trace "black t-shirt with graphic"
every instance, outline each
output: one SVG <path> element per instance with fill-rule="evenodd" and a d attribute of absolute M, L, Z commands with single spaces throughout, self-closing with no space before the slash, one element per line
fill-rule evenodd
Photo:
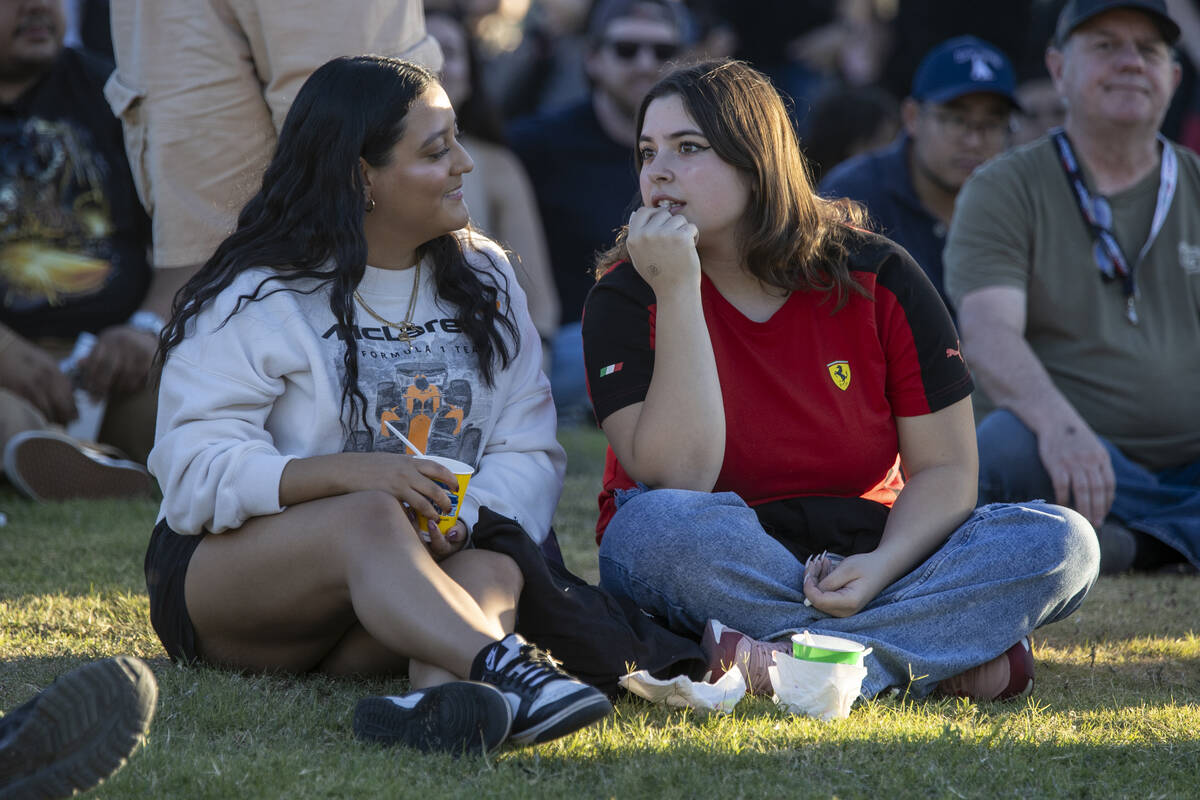
<path fill-rule="evenodd" d="M 120 124 L 111 111 L 101 91 L 112 66 L 92 55 L 66 48 L 48 73 L 11 105 L 0 105 L 0 321 L 24 336 L 72 338 L 82 331 L 95 331 L 125 321 L 143 300 L 151 277 L 147 253 L 150 231 L 149 221 L 137 198 L 124 147 Z"/>

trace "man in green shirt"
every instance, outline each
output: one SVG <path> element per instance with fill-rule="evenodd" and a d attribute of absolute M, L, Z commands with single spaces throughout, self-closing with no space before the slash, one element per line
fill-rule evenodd
<path fill-rule="evenodd" d="M 1200 157 L 1161 138 L 1157 133 L 1181 74 L 1171 49 L 1180 32 L 1161 0 L 1071 0 L 1062 11 L 1046 63 L 1068 107 L 1065 127 L 978 170 L 960 194 L 944 257 L 948 292 L 958 307 L 963 353 L 995 410 L 979 424 L 980 502 L 1017 501 L 1041 496 L 1075 508 L 1099 530 L 1103 572 L 1158 568 L 1166 564 L 1200 565 L 1200 264 Z"/>

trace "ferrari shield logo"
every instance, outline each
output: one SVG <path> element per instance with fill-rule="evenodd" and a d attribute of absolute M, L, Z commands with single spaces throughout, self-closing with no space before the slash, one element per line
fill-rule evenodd
<path fill-rule="evenodd" d="M 830 376 L 837 388 L 844 391 L 848 389 L 851 379 L 851 370 L 847 361 L 835 361 L 826 365 Z"/>

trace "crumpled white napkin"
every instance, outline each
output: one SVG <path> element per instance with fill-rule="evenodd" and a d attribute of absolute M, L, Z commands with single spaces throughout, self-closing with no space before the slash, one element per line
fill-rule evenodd
<path fill-rule="evenodd" d="M 713 711 L 720 713 L 730 713 L 746 693 L 746 682 L 738 669 L 731 669 L 713 683 L 693 681 L 685 676 L 677 676 L 668 680 L 655 679 L 645 670 L 639 670 L 619 677 L 619 684 L 632 693 L 655 703 L 662 703 L 674 707 Z"/>
<path fill-rule="evenodd" d="M 867 674 L 867 667 L 849 664 L 823 663 L 797 659 L 785 653 L 775 652 L 774 665 L 767 668 L 775 693 L 774 702 L 791 713 L 807 715 L 825 721 L 848 718 L 853 702 L 860 696 L 862 682 Z"/>

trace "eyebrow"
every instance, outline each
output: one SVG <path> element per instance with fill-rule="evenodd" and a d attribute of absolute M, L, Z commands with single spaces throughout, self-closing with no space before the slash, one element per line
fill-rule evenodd
<path fill-rule="evenodd" d="M 435 132 L 422 142 L 418 149 L 419 150 L 426 148 L 439 138 L 446 136 L 449 132 L 453 130 L 457 122 L 457 119 L 451 125 L 447 127 Z"/>
<path fill-rule="evenodd" d="M 704 138 L 704 134 L 700 131 L 695 129 L 683 129 L 685 130 L 678 131 L 668 134 L 663 138 L 668 139 L 675 139 L 687 136 L 698 136 Z M 643 134 L 639 138 L 639 140 L 649 140 L 653 137 Z"/>

